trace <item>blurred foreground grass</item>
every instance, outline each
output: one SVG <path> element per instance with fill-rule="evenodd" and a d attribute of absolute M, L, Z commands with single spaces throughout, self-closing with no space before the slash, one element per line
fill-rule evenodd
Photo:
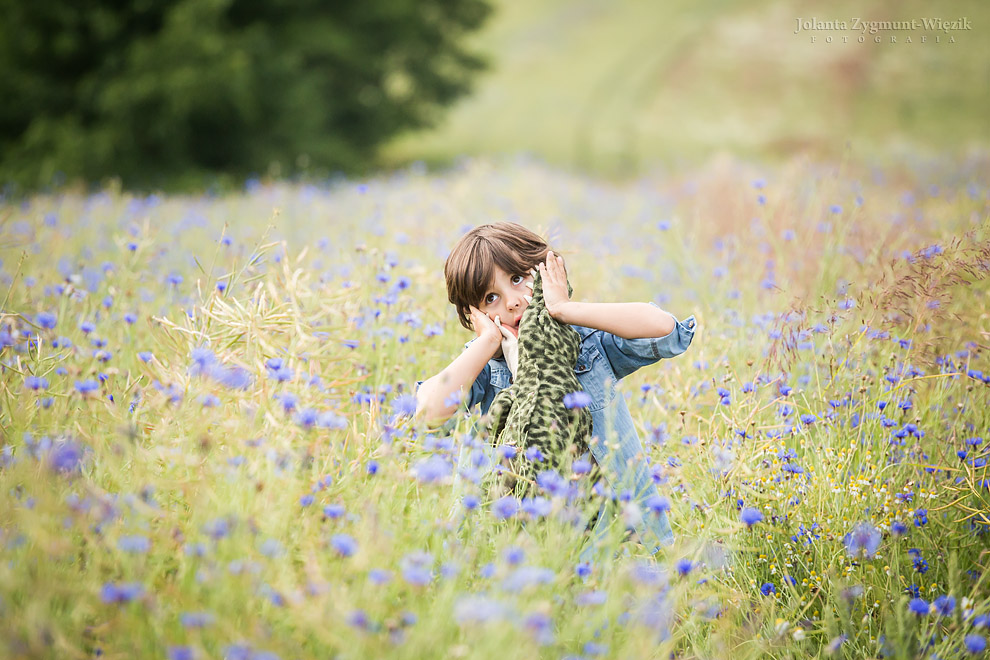
<path fill-rule="evenodd" d="M 0 322 L 0 656 L 14 658 L 495 657 L 794 657 L 834 652 L 842 656 L 954 657 L 984 639 L 990 607 L 987 571 L 987 386 L 988 160 L 914 159 L 890 169 L 794 160 L 769 170 L 725 159 L 666 178 L 646 176 L 619 186 L 528 161 L 466 160 L 442 176 L 411 169 L 365 181 L 302 186 L 253 182 L 241 195 L 137 197 L 112 192 L 38 197 L 0 208 L 3 297 Z M 701 328 L 687 354 L 635 373 L 620 385 L 645 442 L 663 507 L 668 505 L 678 542 L 653 562 L 634 544 L 618 544 L 623 521 L 651 514 L 620 501 L 607 559 L 581 566 L 582 529 L 571 524 L 574 503 L 557 490 L 530 501 L 491 506 L 489 464 L 470 415 L 459 417 L 452 436 L 433 434 L 405 417 L 414 383 L 445 366 L 468 338 L 446 301 L 441 268 L 445 253 L 466 227 L 494 219 L 517 220 L 544 232 L 567 257 L 577 299 L 655 301 L 679 317 L 697 314 Z M 458 467 L 453 460 L 466 443 L 471 463 Z"/>
<path fill-rule="evenodd" d="M 720 151 L 776 161 L 798 152 L 835 159 L 850 145 L 858 158 L 876 160 L 881 153 L 895 160 L 908 150 L 955 151 L 990 144 L 990 10 L 985 2 L 967 0 L 934 6 L 921 1 L 813 4 L 791 0 L 767 2 L 625 2 L 542 0 L 533 3 L 495 2 L 496 14 L 476 41 L 491 58 L 491 71 L 480 79 L 476 93 L 455 107 L 438 129 L 401 138 L 385 150 L 388 162 L 448 162 L 459 155 L 529 152 L 557 164 L 609 175 L 629 175 L 659 164 L 697 163 Z M 952 19 L 969 17 L 973 30 L 950 32 L 920 30 L 861 33 L 852 29 L 853 16 L 866 20 Z M 794 33 L 798 19 L 846 20 L 850 30 Z"/>

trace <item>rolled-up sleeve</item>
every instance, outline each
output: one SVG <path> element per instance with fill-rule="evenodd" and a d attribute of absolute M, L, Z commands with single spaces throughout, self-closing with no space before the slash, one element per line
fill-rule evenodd
<path fill-rule="evenodd" d="M 616 378 L 621 379 L 642 367 L 666 358 L 671 358 L 682 354 L 692 342 L 697 326 L 697 322 L 693 314 L 682 321 L 675 320 L 675 327 L 667 336 L 655 338 L 624 339 L 609 333 L 602 333 L 601 342 Z"/>
<path fill-rule="evenodd" d="M 491 365 L 487 363 L 472 384 L 467 395 L 466 407 L 470 411 L 474 406 L 484 402 L 486 393 L 491 387 L 490 383 L 491 379 Z"/>

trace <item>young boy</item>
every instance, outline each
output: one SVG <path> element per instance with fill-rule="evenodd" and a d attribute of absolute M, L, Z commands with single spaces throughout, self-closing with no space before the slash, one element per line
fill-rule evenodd
<path fill-rule="evenodd" d="M 656 492 L 640 440 L 623 397 L 615 393 L 615 382 L 639 368 L 683 353 L 691 343 L 696 327 L 694 316 L 681 322 L 652 303 L 588 303 L 569 300 L 564 262 L 538 235 L 515 223 L 502 222 L 477 227 L 464 235 L 452 249 L 444 268 L 449 301 L 454 304 L 461 324 L 477 335 L 453 361 L 438 374 L 421 383 L 417 391 L 418 414 L 431 424 L 442 424 L 459 408 L 457 401 L 466 401 L 469 409 L 478 403 L 486 414 L 497 392 L 511 384 L 515 366 L 513 362 L 519 322 L 532 294 L 532 268 L 540 269 L 547 310 L 555 320 L 572 325 L 582 339 L 575 371 L 582 388 L 591 398 L 590 409 L 596 442 L 590 442 L 592 454 L 616 496 L 636 502 L 643 516 L 632 525 L 642 543 L 654 553 L 674 539 L 665 511 L 650 511 L 647 502 Z M 600 515 L 592 534 L 596 541 L 605 533 L 610 521 Z M 591 546 L 582 555 L 582 559 L 590 557 Z"/>

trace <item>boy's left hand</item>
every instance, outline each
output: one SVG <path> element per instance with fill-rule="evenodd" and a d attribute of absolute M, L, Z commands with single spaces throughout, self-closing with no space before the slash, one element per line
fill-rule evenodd
<path fill-rule="evenodd" d="M 542 279 L 544 301 L 548 312 L 554 318 L 558 320 L 563 308 L 569 301 L 567 286 L 567 278 L 564 263 L 562 258 L 549 251 L 547 255 L 546 263 L 540 263 L 538 266 Z"/>

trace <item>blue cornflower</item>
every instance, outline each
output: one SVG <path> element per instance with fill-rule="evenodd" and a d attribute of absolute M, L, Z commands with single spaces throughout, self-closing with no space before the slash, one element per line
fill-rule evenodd
<path fill-rule="evenodd" d="M 681 576 L 685 576 L 690 573 L 694 566 L 693 562 L 689 559 L 683 558 L 677 561 L 675 565 L 677 571 Z"/>
<path fill-rule="evenodd" d="M 943 595 L 935 599 L 932 604 L 933 611 L 941 617 L 947 617 L 951 615 L 954 610 L 956 603 L 955 597 L 950 595 Z"/>
<path fill-rule="evenodd" d="M 375 568 L 368 571 L 368 579 L 375 584 L 380 585 L 386 584 L 391 581 L 393 576 L 391 572 L 387 570 Z"/>
<path fill-rule="evenodd" d="M 311 494 L 305 494 L 300 499 L 300 505 L 303 507 L 307 507 L 313 504 L 315 497 Z"/>
<path fill-rule="evenodd" d="M 506 562 L 510 565 L 516 565 L 522 562 L 525 557 L 525 553 L 523 549 L 517 546 L 512 546 L 504 551 L 503 556 Z"/>
<path fill-rule="evenodd" d="M 293 380 L 294 376 L 294 372 L 292 368 L 288 366 L 283 366 L 277 369 L 269 369 L 268 372 L 269 377 L 279 382 L 287 382 Z"/>
<path fill-rule="evenodd" d="M 140 554 L 146 553 L 150 548 L 150 541 L 147 536 L 138 535 L 122 536 L 118 541 L 118 548 L 125 552 Z"/>
<path fill-rule="evenodd" d="M 986 638 L 978 634 L 969 634 L 964 639 L 964 644 L 968 652 L 975 655 L 982 653 L 986 650 L 987 646 Z"/>
<path fill-rule="evenodd" d="M 285 413 L 289 413 L 296 408 L 298 401 L 298 396 L 291 392 L 277 393 L 274 398 L 280 402 Z"/>
<path fill-rule="evenodd" d="M 323 507 L 323 515 L 330 519 L 338 519 L 342 517 L 346 514 L 346 508 L 340 504 L 330 504 Z"/>
<path fill-rule="evenodd" d="M 762 521 L 764 519 L 764 515 L 758 509 L 751 507 L 744 507 L 740 514 L 740 520 L 750 528 L 755 524 Z"/>
<path fill-rule="evenodd" d="M 477 495 L 473 494 L 468 494 L 463 497 L 462 503 L 465 509 L 469 511 L 473 510 L 478 507 L 480 503 L 480 499 Z"/>
<path fill-rule="evenodd" d="M 658 515 L 670 510 L 670 503 L 668 499 L 658 494 L 652 494 L 645 502 L 647 508 L 653 513 Z"/>
<path fill-rule="evenodd" d="M 216 540 L 226 537 L 231 532 L 232 523 L 230 519 L 225 517 L 221 517 L 209 521 L 203 525 L 202 529 L 204 533 Z"/>
<path fill-rule="evenodd" d="M 40 390 L 46 390 L 49 386 L 49 382 L 46 378 L 33 375 L 30 375 L 25 378 L 25 386 L 30 389 L 35 391 Z"/>
<path fill-rule="evenodd" d="M 315 425 L 318 420 L 318 414 L 315 409 L 307 407 L 298 411 L 295 417 L 296 422 L 305 428 L 310 428 Z"/>
<path fill-rule="evenodd" d="M 919 597 L 915 597 L 909 602 L 908 607 L 909 611 L 917 615 L 921 616 L 929 614 L 930 610 L 929 604 L 923 599 Z"/>
<path fill-rule="evenodd" d="M 215 355 L 208 347 L 197 347 L 192 350 L 191 357 L 193 364 L 189 367 L 189 372 L 191 376 L 204 375 L 208 375 L 213 366 L 218 362 Z"/>
<path fill-rule="evenodd" d="M 492 505 L 492 511 L 496 518 L 501 519 L 505 519 L 510 518 L 516 514 L 519 509 L 519 501 L 511 495 L 507 495 L 495 501 Z"/>
<path fill-rule="evenodd" d="M 555 470 L 544 470 L 537 475 L 536 482 L 539 488 L 551 496 L 563 496 L 567 495 L 568 487 L 569 482 Z"/>
<path fill-rule="evenodd" d="M 800 416 L 800 421 L 806 425 L 810 425 L 814 423 L 816 419 L 815 415 L 806 413 Z"/>
<path fill-rule="evenodd" d="M 914 514 L 914 525 L 917 527 L 921 527 L 927 524 L 928 520 L 927 509 L 917 509 Z"/>
<path fill-rule="evenodd" d="M 93 392 L 99 389 L 99 383 L 92 379 L 88 379 L 81 381 L 75 381 L 74 386 L 77 391 L 84 395 L 88 393 Z"/>
<path fill-rule="evenodd" d="M 186 646 L 169 646 L 167 652 L 169 660 L 194 660 L 195 656 L 195 653 L 192 647 Z"/>
<path fill-rule="evenodd" d="M 563 400 L 564 406 L 569 409 L 581 408 L 585 408 L 590 405 L 592 401 L 591 397 L 587 392 L 581 391 L 577 391 L 571 393 L 565 394 Z"/>
<path fill-rule="evenodd" d="M 544 461 L 544 457 L 542 453 L 538 447 L 530 446 L 524 453 L 524 457 L 528 460 L 534 462 L 540 462 Z"/>
<path fill-rule="evenodd" d="M 535 518 L 539 518 L 544 517 L 550 514 L 552 510 L 552 504 L 550 500 L 541 496 L 523 498 L 521 502 L 521 508 L 523 512 Z"/>
<path fill-rule="evenodd" d="M 347 623 L 355 628 L 366 629 L 372 624 L 366 612 L 361 609 L 356 609 L 349 614 L 347 618 Z"/>
<path fill-rule="evenodd" d="M 212 377 L 219 383 L 227 388 L 245 390 L 253 383 L 253 376 L 245 369 L 239 367 L 219 366 L 213 368 L 211 372 Z"/>
<path fill-rule="evenodd" d="M 501 445 L 496 449 L 496 454 L 499 460 L 505 459 L 510 460 L 514 458 L 517 454 L 517 450 L 514 446 L 510 445 Z"/>
<path fill-rule="evenodd" d="M 48 329 L 53 329 L 57 324 L 57 317 L 55 314 L 48 312 L 40 312 L 36 317 L 36 323 L 43 328 Z"/>
<path fill-rule="evenodd" d="M 403 577 L 407 583 L 416 586 L 424 586 L 430 583 L 433 577 L 432 573 L 433 555 L 429 553 L 421 551 L 417 551 L 405 555 L 400 562 L 400 566 L 402 570 Z"/>
<path fill-rule="evenodd" d="M 441 482 L 451 475 L 452 471 L 452 467 L 450 463 L 440 455 L 433 454 L 427 458 L 419 461 L 416 465 L 414 469 L 417 478 L 420 482 L 429 483 L 436 483 Z"/>
<path fill-rule="evenodd" d="M 357 551 L 358 545 L 355 539 L 349 535 L 341 533 L 331 537 L 330 542 L 332 548 L 342 557 L 350 557 Z"/>
<path fill-rule="evenodd" d="M 392 402 L 392 408 L 396 415 L 400 416 L 411 417 L 416 413 L 417 407 L 417 400 L 415 396 L 407 394 L 396 397 Z"/>
<path fill-rule="evenodd" d="M 573 473 L 577 475 L 581 475 L 589 473 L 591 469 L 591 465 L 590 461 L 583 459 L 579 459 L 574 461 L 572 465 L 572 469 Z"/>
<path fill-rule="evenodd" d="M 850 533 L 845 536 L 844 540 L 848 553 L 852 556 L 858 556 L 861 554 L 869 559 L 876 553 L 882 538 L 880 531 L 867 522 L 860 522 Z"/>
<path fill-rule="evenodd" d="M 907 533 L 908 529 L 906 525 L 902 521 L 896 520 L 891 522 L 891 533 L 896 536 L 901 536 Z"/>
<path fill-rule="evenodd" d="M 839 204 L 834 204 L 830 206 L 830 210 L 832 214 L 838 214 L 842 212 L 842 208 Z"/>
<path fill-rule="evenodd" d="M 761 585 L 760 590 L 764 596 L 768 596 L 773 593 L 776 593 L 776 589 L 775 585 L 771 582 L 766 582 Z"/>
<path fill-rule="evenodd" d="M 348 422 L 346 418 L 331 411 L 326 411 L 319 414 L 316 424 L 320 427 L 341 430 L 348 428 Z"/>
<path fill-rule="evenodd" d="M 116 603 L 128 603 L 142 596 L 144 592 L 144 586 L 138 583 L 124 583 L 116 584 L 108 582 L 103 585 L 101 592 L 101 601 L 107 604 Z"/>

